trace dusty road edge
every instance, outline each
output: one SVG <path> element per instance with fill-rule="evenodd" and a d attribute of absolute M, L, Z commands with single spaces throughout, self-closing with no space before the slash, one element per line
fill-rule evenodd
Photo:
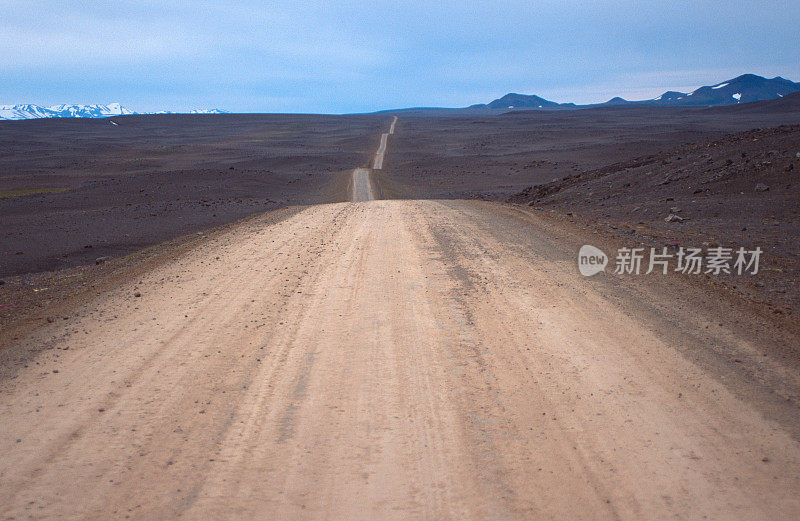
<path fill-rule="evenodd" d="M 46 272 L 6 278 L 8 282 L 0 287 L 0 304 L 9 304 L 12 312 L 3 317 L 0 326 L 0 381 L 13 376 L 17 371 L 7 362 L 8 358 L 33 360 L 39 352 L 21 351 L 14 349 L 19 339 L 54 320 L 67 320 L 75 309 L 132 280 L 145 277 L 149 273 L 203 246 L 208 239 L 218 237 L 257 221 L 274 224 L 287 219 L 304 210 L 306 206 L 291 206 L 248 216 L 233 222 L 199 232 L 190 233 L 143 249 L 126 256 L 112 259 L 99 265 L 90 265 L 51 272 Z"/>
<path fill-rule="evenodd" d="M 626 306 L 636 307 L 638 298 L 644 295 L 661 292 L 665 296 L 663 303 L 672 302 L 673 306 L 649 309 L 646 314 L 652 324 L 663 324 L 660 328 L 662 338 L 687 360 L 701 367 L 737 396 L 755 405 L 764 417 L 779 423 L 789 432 L 795 440 L 800 441 L 800 425 L 796 421 L 797 397 L 785 385 L 780 376 L 766 370 L 766 365 L 779 366 L 790 375 L 800 373 L 800 333 L 767 311 L 706 280 L 671 273 L 664 277 L 629 277 L 621 281 L 607 276 L 603 282 L 621 303 L 623 298 Z M 549 212 L 515 204 L 484 201 L 474 201 L 478 205 L 503 206 L 506 212 L 517 215 L 523 220 L 542 224 L 553 229 L 553 240 L 567 241 L 575 245 L 575 269 L 577 273 L 577 247 L 583 243 L 595 245 L 607 252 L 626 245 L 623 239 L 603 229 L 556 211 Z M 706 317 L 712 329 L 728 330 L 737 337 L 748 339 L 750 344 L 758 347 L 758 352 L 750 352 L 741 346 L 704 331 L 686 328 L 686 319 L 691 309 L 696 311 L 694 318 Z"/>

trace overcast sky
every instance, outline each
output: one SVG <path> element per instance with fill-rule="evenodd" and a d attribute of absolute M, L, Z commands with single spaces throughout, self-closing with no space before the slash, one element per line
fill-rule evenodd
<path fill-rule="evenodd" d="M 489 101 L 508 92 L 536 94 L 555 101 L 598 102 L 618 95 L 631 99 L 652 98 L 667 90 L 687 90 L 749 72 L 772 77 L 778 75 L 800 82 L 800 1 L 648 1 L 563 0 L 545 1 L 385 1 L 305 2 L 296 0 L 195 2 L 183 1 L 0 1 L 0 104 L 106 103 L 116 101 L 135 110 L 211 108 L 248 112 L 353 112 L 412 106 L 460 106 Z"/>

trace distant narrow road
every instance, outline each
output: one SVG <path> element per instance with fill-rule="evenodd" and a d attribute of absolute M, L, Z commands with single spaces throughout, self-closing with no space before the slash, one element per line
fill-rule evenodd
<path fill-rule="evenodd" d="M 357 202 L 370 201 L 374 199 L 374 196 L 370 178 L 370 170 L 366 168 L 358 168 L 353 171 L 352 182 L 352 201 Z"/>
<path fill-rule="evenodd" d="M 3 519 L 381 519 L 485 520 L 556 519 L 612 520 L 677 519 L 762 520 L 800 518 L 800 448 L 797 415 L 800 375 L 761 351 L 770 334 L 736 330 L 742 315 L 699 305 L 691 288 L 658 283 L 659 278 L 581 277 L 575 268 L 576 249 L 587 239 L 572 228 L 519 208 L 474 201 L 376 201 L 313 206 L 254 219 L 214 234 L 191 251 L 75 310 L 70 319 L 45 324 L 7 349 L 38 351 L 35 362 L 19 362 L 17 377 L 0 382 L 0 513 Z M 710 358 L 719 344 L 726 350 L 719 358 Z"/>
<path fill-rule="evenodd" d="M 387 133 L 381 134 L 379 147 L 375 155 L 373 166 L 373 170 L 379 170 L 383 168 L 384 158 L 387 146 L 388 138 L 389 134 Z"/>
<path fill-rule="evenodd" d="M 375 199 L 372 183 L 370 169 L 364 168 L 356 168 L 352 174 L 351 190 L 352 194 L 351 200 L 355 202 L 360 202 L 369 201 Z M 394 134 L 397 117 L 393 117 L 388 133 L 381 134 L 380 142 L 373 161 L 373 170 L 378 170 L 382 168 L 388 142 L 388 136 Z"/>

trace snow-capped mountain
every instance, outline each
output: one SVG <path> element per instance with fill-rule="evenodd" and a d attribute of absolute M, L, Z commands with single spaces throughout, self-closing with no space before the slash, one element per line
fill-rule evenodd
<path fill-rule="evenodd" d="M 12 120 L 36 118 L 52 117 L 50 112 L 46 108 L 35 105 L 27 104 L 23 105 L 17 105 L 13 106 L 9 105 L 0 105 L 0 119 L 10 119 Z"/>
<path fill-rule="evenodd" d="M 227 112 L 220 109 L 194 109 L 189 111 L 190 114 L 226 114 Z"/>
<path fill-rule="evenodd" d="M 43 118 L 98 118 L 121 115 L 133 114 L 134 112 L 124 107 L 118 103 L 112 103 L 107 105 L 101 105 L 97 104 L 93 105 L 56 105 L 45 107 L 31 104 L 19 105 L 0 105 L 0 119 L 8 119 L 13 120 Z"/>
<path fill-rule="evenodd" d="M 669 91 L 654 99 L 642 103 L 673 106 L 709 106 L 730 105 L 776 99 L 800 91 L 800 84 L 780 77 L 769 79 L 753 74 L 746 74 L 714 85 L 701 87 L 689 93 Z"/>
<path fill-rule="evenodd" d="M 229 112 L 218 109 L 193 109 L 186 112 L 180 112 L 163 110 L 161 111 L 153 112 L 150 114 L 228 114 Z"/>
<path fill-rule="evenodd" d="M 0 120 L 15 120 L 45 118 L 100 118 L 123 115 L 138 114 L 116 102 L 105 105 L 56 105 L 45 107 L 31 104 L 17 105 L 0 105 Z M 217 109 L 196 109 L 188 112 L 192 114 L 222 114 L 227 112 Z M 156 113 L 173 113 L 175 112 L 161 111 Z"/>

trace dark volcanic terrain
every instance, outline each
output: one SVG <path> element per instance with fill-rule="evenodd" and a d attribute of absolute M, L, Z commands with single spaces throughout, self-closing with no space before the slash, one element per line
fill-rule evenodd
<path fill-rule="evenodd" d="M 583 172 L 652 155 L 688 143 L 698 143 L 718 139 L 729 133 L 800 122 L 800 94 L 772 102 L 764 102 L 732 107 L 706 108 L 675 108 L 613 107 L 564 111 L 521 111 L 486 117 L 473 116 L 451 117 L 400 117 L 391 153 L 386 158 L 382 182 L 395 198 L 450 198 L 477 197 L 503 200 L 529 186 L 545 183 Z"/>
<path fill-rule="evenodd" d="M 99 258 L 124 254 L 174 237 L 236 220 L 247 215 L 290 205 L 347 200 L 348 173 L 356 166 L 367 165 L 375 148 L 376 135 L 390 118 L 366 116 L 207 115 L 151 115 L 117 117 L 109 119 L 59 119 L 0 122 L 0 276 L 92 264 Z"/>
<path fill-rule="evenodd" d="M 776 314 L 797 312 L 800 295 L 797 274 L 800 268 L 800 124 L 730 134 L 711 141 L 684 145 L 652 155 L 586 172 L 553 182 L 528 188 L 512 197 L 509 201 L 560 211 L 579 221 L 594 223 L 629 244 L 668 248 L 673 253 L 680 247 L 760 247 L 764 252 L 759 277 L 720 276 L 715 282 L 726 285 L 769 307 Z"/>

